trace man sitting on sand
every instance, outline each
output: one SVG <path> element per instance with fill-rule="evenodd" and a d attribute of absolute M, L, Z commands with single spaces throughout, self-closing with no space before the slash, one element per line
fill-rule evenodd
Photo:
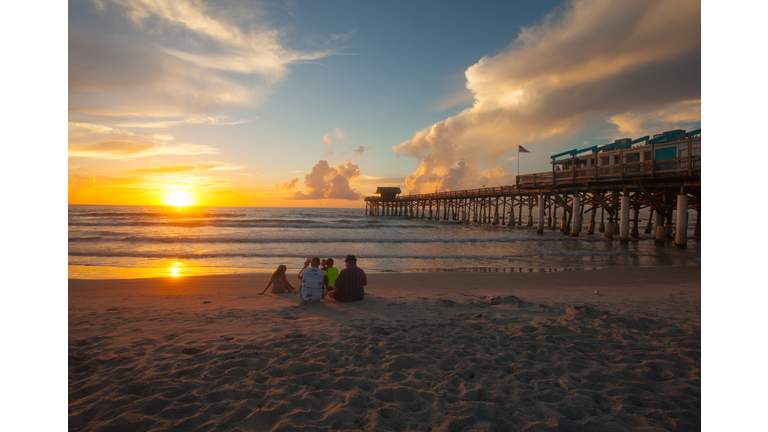
<path fill-rule="evenodd" d="M 358 301 L 363 300 L 365 293 L 364 288 L 367 284 L 367 280 L 365 272 L 356 265 L 356 257 L 352 255 L 347 255 L 345 259 L 346 268 L 341 271 L 334 284 L 334 291 L 329 292 L 329 298 L 338 301 L 345 302 Z"/>
<path fill-rule="evenodd" d="M 299 273 L 298 277 L 302 282 L 301 296 L 304 301 L 318 301 L 326 295 L 324 288 L 324 285 L 328 283 L 328 279 L 324 272 L 318 268 L 320 264 L 320 260 L 319 257 L 313 257 L 310 261 L 312 267 L 308 267 L 308 263 L 305 262 L 304 268 Z"/>

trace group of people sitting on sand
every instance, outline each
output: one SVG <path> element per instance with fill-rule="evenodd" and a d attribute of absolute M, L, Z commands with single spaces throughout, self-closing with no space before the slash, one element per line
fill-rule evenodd
<path fill-rule="evenodd" d="M 365 272 L 356 265 L 356 257 L 348 254 L 344 260 L 346 268 L 340 271 L 333 266 L 334 260 L 330 258 L 321 261 L 319 257 L 314 257 L 306 261 L 302 270 L 297 274 L 300 281 L 299 294 L 304 301 L 318 301 L 324 298 L 337 301 L 346 302 L 363 300 L 365 294 L 364 287 L 368 284 Z M 286 276 L 287 267 L 280 264 L 271 276 L 262 294 L 271 287 L 273 293 L 279 293 L 290 292 L 295 289 L 288 280 Z"/>

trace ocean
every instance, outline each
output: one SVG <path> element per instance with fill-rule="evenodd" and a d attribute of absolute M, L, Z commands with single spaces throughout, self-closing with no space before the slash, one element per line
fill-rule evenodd
<path fill-rule="evenodd" d="M 460 272 L 543 272 L 583 270 L 621 266 L 701 266 L 701 239 L 692 237 L 696 212 L 689 212 L 688 249 L 675 249 L 672 239 L 664 246 L 657 246 L 644 232 L 648 211 L 642 211 L 639 228 L 641 237 L 626 244 L 604 238 L 604 234 L 586 235 L 587 215 L 580 238 L 573 238 L 546 227 L 544 235 L 536 235 L 536 212 L 534 208 L 534 227 L 515 227 L 386 216 L 366 216 L 363 209 L 122 206 L 68 205 L 68 265 L 70 278 L 102 279 L 273 272 L 279 264 L 287 265 L 289 274 L 298 271 L 308 257 L 334 258 L 337 267 L 343 268 L 343 258 L 350 253 L 358 258 L 358 265 L 367 272 L 453 271 Z"/>

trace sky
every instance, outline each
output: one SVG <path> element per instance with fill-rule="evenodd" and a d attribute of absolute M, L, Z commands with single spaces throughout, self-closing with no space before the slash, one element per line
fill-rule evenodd
<path fill-rule="evenodd" d="M 622 1 L 585 0 L 563 1 L 412 2 L 302 1 L 72 0 L 68 6 L 68 204 L 162 205 L 167 204 L 291 207 L 364 207 L 363 197 L 374 193 L 377 186 L 400 186 L 404 193 L 421 193 L 513 184 L 515 174 L 550 171 L 550 155 L 563 151 L 676 129 L 691 130 L 701 128 L 701 3 L 688 0 Z M 518 156 L 518 144 L 530 151 Z"/>

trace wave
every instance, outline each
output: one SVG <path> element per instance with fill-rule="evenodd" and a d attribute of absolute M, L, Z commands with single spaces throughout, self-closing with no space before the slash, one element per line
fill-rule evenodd
<path fill-rule="evenodd" d="M 139 258 L 188 260 L 197 259 L 220 258 L 297 258 L 306 259 L 307 254 L 291 253 L 237 253 L 233 252 L 221 253 L 175 253 L 128 251 L 117 251 L 112 250 L 100 252 L 84 252 L 70 251 L 68 255 L 74 257 L 124 258 Z M 366 255 L 363 259 L 390 259 L 423 260 L 437 259 L 446 260 L 482 260 L 505 261 L 505 259 L 499 256 L 473 255 L 440 256 L 420 255 Z"/>
<path fill-rule="evenodd" d="M 390 226 L 373 221 L 351 221 L 347 220 L 337 221 L 324 221 L 305 219 L 212 219 L 208 220 L 174 220 L 142 221 L 118 220 L 70 221 L 68 225 L 72 227 L 169 227 L 192 228 L 206 227 L 221 228 L 301 228 L 324 229 L 408 229 L 435 229 L 440 227 L 424 224 Z"/>
<path fill-rule="evenodd" d="M 178 244 L 193 244 L 198 243 L 213 244 L 217 243 L 242 244 L 286 244 L 309 243 L 440 243 L 452 244 L 497 243 L 543 242 L 564 241 L 571 241 L 571 238 L 558 238 L 524 237 L 503 239 L 495 238 L 438 238 L 422 237 L 393 238 L 375 237 L 366 239 L 356 238 L 310 237 L 288 238 L 283 237 L 265 238 L 210 237 L 196 237 L 192 236 L 178 237 L 143 236 L 129 236 L 121 238 L 106 238 L 99 236 L 90 236 L 86 237 L 70 237 L 68 242 L 118 242 Z"/>
<path fill-rule="evenodd" d="M 220 219 L 212 220 L 169 221 L 70 221 L 69 226 L 101 226 L 152 227 L 156 226 L 189 228 L 206 227 L 240 228 L 261 227 L 321 227 L 319 226 L 333 228 L 333 226 L 322 222 L 306 220 L 255 219 L 240 220 Z M 350 228 L 348 225 L 343 228 Z"/>
<path fill-rule="evenodd" d="M 155 212 L 97 212 L 69 211 L 69 217 L 148 217 L 171 218 L 198 218 L 221 217 L 240 217 L 245 216 L 245 213 L 228 213 L 206 212 L 175 213 L 169 212 L 163 212 L 159 211 Z"/>

